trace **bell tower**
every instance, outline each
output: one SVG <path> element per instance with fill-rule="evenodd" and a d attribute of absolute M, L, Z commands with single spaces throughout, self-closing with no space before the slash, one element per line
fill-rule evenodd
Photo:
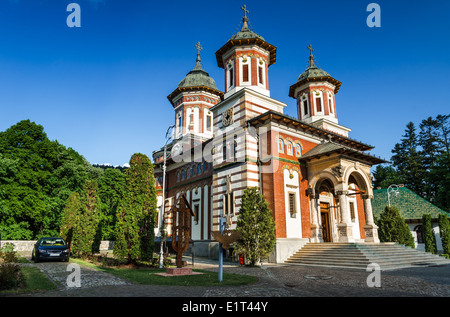
<path fill-rule="evenodd" d="M 242 26 L 241 30 L 231 37 L 227 43 L 221 48 L 216 53 L 217 62 L 219 67 L 224 69 L 225 73 L 225 98 L 235 93 L 243 88 L 250 88 L 270 98 L 269 83 L 269 67 L 275 63 L 276 59 L 276 47 L 266 42 L 264 38 L 252 30 L 249 24 L 248 11 L 246 5 L 240 8 L 244 11 L 244 16 L 242 19 Z"/>
<path fill-rule="evenodd" d="M 297 100 L 298 119 L 306 123 L 309 123 L 317 127 L 348 137 L 348 133 L 352 130 L 338 124 L 335 95 L 337 94 L 341 86 L 341 82 L 335 79 L 327 72 L 319 68 L 313 54 L 314 50 L 310 44 L 307 49 L 310 51 L 308 68 L 298 77 L 297 82 L 290 87 L 289 96 Z"/>

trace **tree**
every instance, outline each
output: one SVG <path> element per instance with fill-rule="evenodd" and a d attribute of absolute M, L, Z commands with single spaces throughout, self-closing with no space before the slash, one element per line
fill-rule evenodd
<path fill-rule="evenodd" d="M 116 238 L 119 242 L 114 248 L 114 254 L 123 259 L 125 258 L 130 262 L 134 262 L 137 260 L 136 249 L 139 249 L 139 258 L 142 260 L 149 260 L 153 258 L 154 242 L 154 228 L 156 212 L 156 195 L 153 165 L 150 160 L 145 154 L 137 153 L 130 158 L 130 167 L 126 170 L 125 175 L 126 183 L 124 197 L 118 209 L 116 228 Z M 133 224 L 128 223 L 132 220 Z"/>
<path fill-rule="evenodd" d="M 395 184 L 402 184 L 404 183 L 404 179 L 393 166 L 389 165 L 385 166 L 379 164 L 373 174 L 374 179 L 373 184 L 374 188 L 380 187 L 383 188 L 388 188 L 390 185 Z"/>
<path fill-rule="evenodd" d="M 96 180 L 88 180 L 85 184 L 84 189 L 80 196 L 77 192 L 70 194 L 67 202 L 63 217 L 61 229 L 61 234 L 72 246 L 72 251 L 75 256 L 83 257 L 87 257 L 93 253 L 98 251 L 100 242 L 98 238 L 99 225 L 102 219 L 101 208 L 101 204 L 98 193 L 98 186 Z"/>
<path fill-rule="evenodd" d="M 102 205 L 102 213 L 104 217 L 102 228 L 102 238 L 106 240 L 115 240 L 114 231 L 116 220 L 117 208 L 124 195 L 125 189 L 125 175 L 118 169 L 110 168 L 105 170 L 103 174 L 98 181 L 100 198 Z"/>
<path fill-rule="evenodd" d="M 241 253 L 244 253 L 251 266 L 253 266 L 263 258 L 269 255 L 272 251 L 276 241 L 275 230 L 275 224 L 272 212 L 269 207 L 263 196 L 256 187 L 245 189 L 242 199 L 242 204 L 239 212 L 239 216 L 236 229 L 240 234 L 240 238 L 236 243 L 236 250 Z"/>
<path fill-rule="evenodd" d="M 424 186 L 423 181 L 424 175 L 423 160 L 418 151 L 418 140 L 414 123 L 410 121 L 407 125 L 403 138 L 400 143 L 397 143 L 392 151 L 394 154 L 392 157 L 393 165 L 404 178 L 404 184 L 413 191 L 423 197 Z"/>
<path fill-rule="evenodd" d="M 450 188 L 450 152 L 446 152 L 439 157 L 436 161 L 434 165 L 431 169 L 428 178 L 428 182 L 434 184 L 435 190 L 433 203 L 437 206 L 444 210 L 450 211 L 450 194 L 449 196 Z"/>
<path fill-rule="evenodd" d="M 446 254 L 450 255 L 450 221 L 447 215 L 440 214 L 438 220 L 440 231 L 440 235 L 442 243 L 443 249 L 443 253 Z"/>
<path fill-rule="evenodd" d="M 423 232 L 425 247 L 425 251 L 428 252 L 435 254 L 437 253 L 436 238 L 433 231 L 432 224 L 432 219 L 430 214 L 424 214 L 422 218 Z"/>
<path fill-rule="evenodd" d="M 378 228 L 378 232 L 379 238 L 381 242 L 396 242 L 414 248 L 415 246 L 413 237 L 409 228 L 404 219 L 399 212 L 398 208 L 386 206 L 384 211 L 381 213 L 380 218 L 376 220 Z"/>

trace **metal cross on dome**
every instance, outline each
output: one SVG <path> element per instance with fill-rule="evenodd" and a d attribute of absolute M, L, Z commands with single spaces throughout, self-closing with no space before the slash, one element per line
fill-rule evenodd
<path fill-rule="evenodd" d="M 311 44 L 309 44 L 308 48 L 310 51 L 310 55 L 312 55 L 312 52 L 315 50 L 313 49 Z"/>
<path fill-rule="evenodd" d="M 203 48 L 200 43 L 199 41 L 195 46 L 198 51 L 199 54 L 203 49 Z"/>
<path fill-rule="evenodd" d="M 247 17 L 247 15 L 249 12 L 247 9 L 246 5 L 244 4 L 241 8 L 244 12 L 244 17 Z"/>

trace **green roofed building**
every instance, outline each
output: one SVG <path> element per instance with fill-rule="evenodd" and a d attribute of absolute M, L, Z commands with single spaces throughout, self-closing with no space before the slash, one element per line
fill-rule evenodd
<path fill-rule="evenodd" d="M 409 226 L 415 240 L 416 248 L 423 251 L 425 248 L 423 239 L 422 222 L 422 218 L 424 214 L 431 214 L 433 229 L 436 239 L 438 252 L 442 252 L 443 250 L 439 232 L 439 228 L 437 220 L 440 213 L 450 217 L 450 213 L 439 208 L 421 197 L 406 187 L 398 187 L 398 195 L 391 191 L 390 198 L 391 207 L 397 207 L 408 225 Z M 381 214 L 389 203 L 388 198 L 387 189 L 373 189 L 373 199 L 372 204 L 374 217 L 379 218 Z"/>

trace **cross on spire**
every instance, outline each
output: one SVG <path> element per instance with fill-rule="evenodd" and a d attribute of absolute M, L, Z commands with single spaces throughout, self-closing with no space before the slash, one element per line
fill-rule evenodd
<path fill-rule="evenodd" d="M 247 10 L 247 8 L 245 4 L 240 8 L 244 11 L 244 17 L 247 18 L 247 14 L 250 12 Z"/>
<path fill-rule="evenodd" d="M 311 44 L 309 44 L 308 49 L 309 51 L 310 49 L 310 55 L 314 55 L 311 53 L 315 50 L 313 49 Z"/>
<path fill-rule="evenodd" d="M 203 48 L 200 43 L 199 41 L 195 46 L 198 51 L 199 54 L 203 49 Z"/>
<path fill-rule="evenodd" d="M 310 50 L 309 63 L 309 68 L 313 67 L 317 67 L 316 66 L 314 62 L 314 57 L 313 53 L 314 49 L 313 50 L 311 43 L 308 47 L 308 50 Z"/>

